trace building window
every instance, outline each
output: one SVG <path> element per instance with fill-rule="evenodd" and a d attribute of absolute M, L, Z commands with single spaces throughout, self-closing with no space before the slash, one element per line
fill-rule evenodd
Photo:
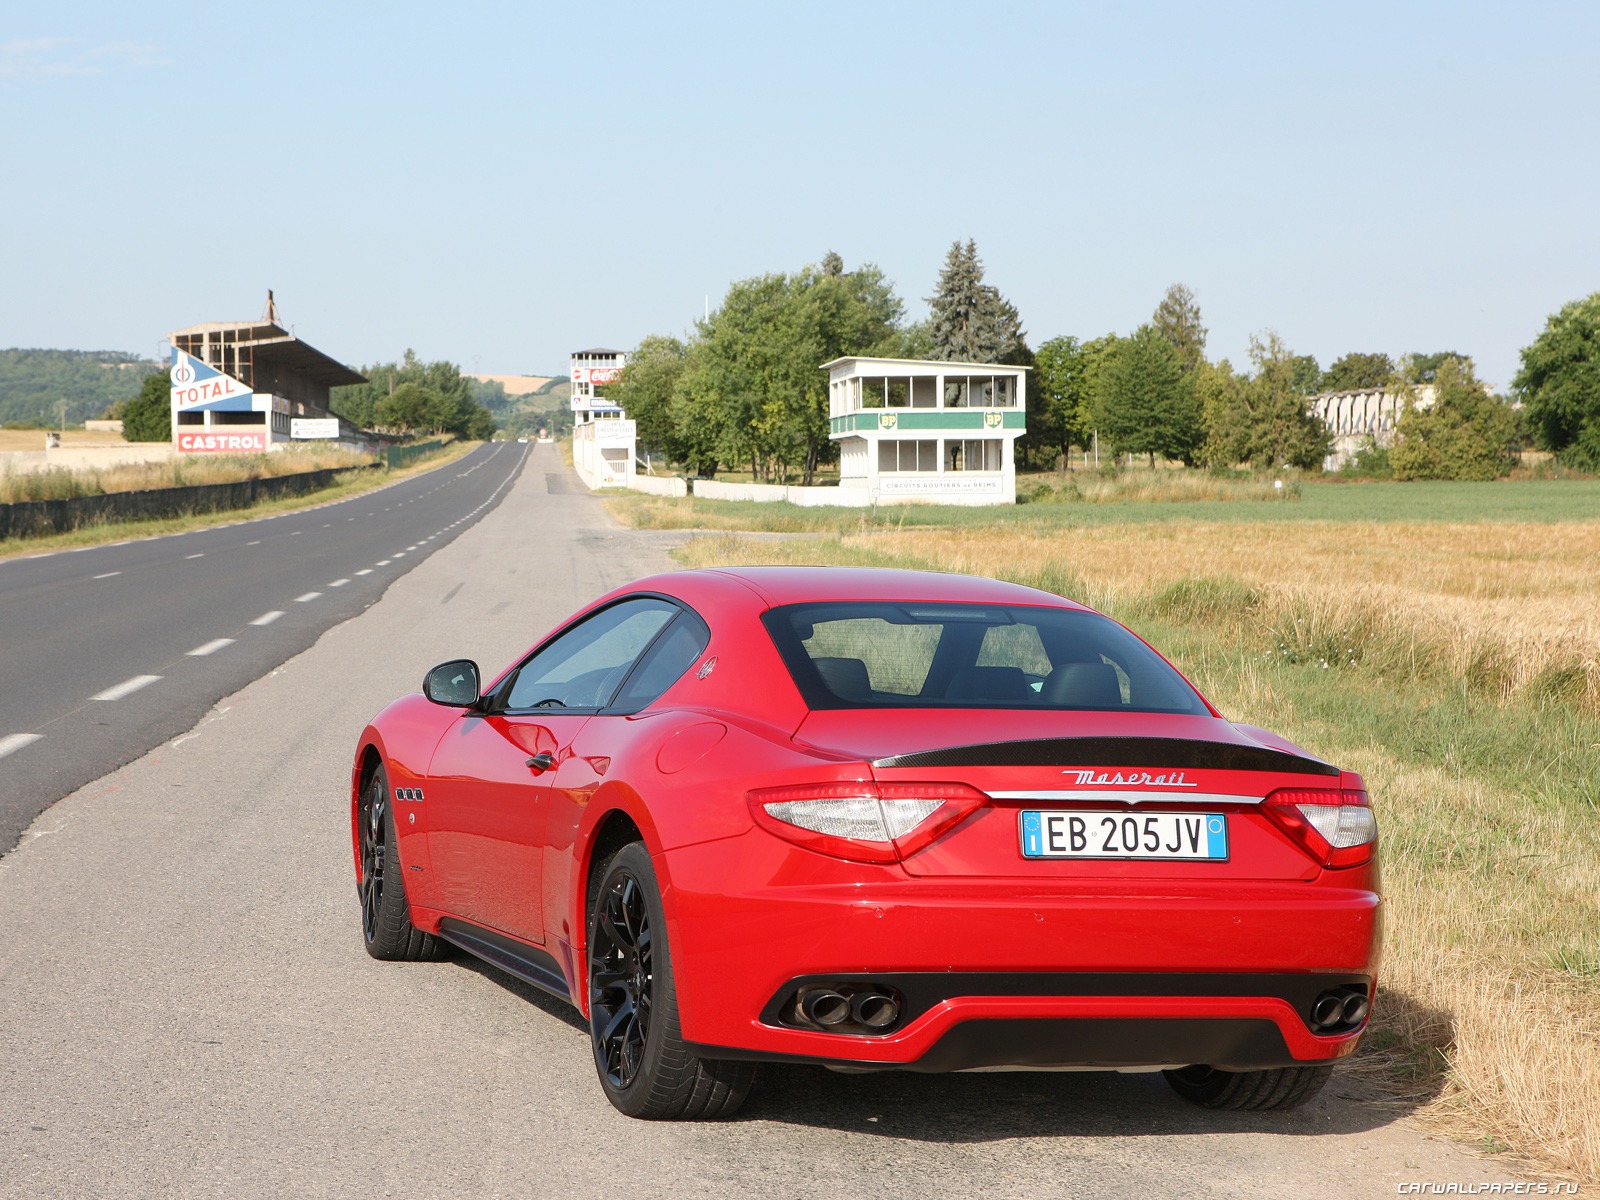
<path fill-rule="evenodd" d="M 1003 454 L 1001 441 L 997 439 L 983 439 L 955 440 L 946 441 L 946 457 L 945 470 L 950 471 L 998 471 L 1002 469 Z"/>
<path fill-rule="evenodd" d="M 938 444 L 936 440 L 881 440 L 878 445 L 878 468 L 880 472 L 935 472 L 938 468 Z"/>

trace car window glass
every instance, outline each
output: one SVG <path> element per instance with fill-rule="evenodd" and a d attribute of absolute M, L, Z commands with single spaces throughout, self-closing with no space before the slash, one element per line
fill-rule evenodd
<path fill-rule="evenodd" d="M 595 708 L 605 705 L 631 667 L 667 623 L 680 611 L 676 606 L 653 598 L 641 598 L 622 602 L 606 608 L 544 646 L 520 667 L 506 697 L 505 707 L 516 710 L 538 707 Z"/>
<path fill-rule="evenodd" d="M 922 690 L 943 627 L 935 624 L 893 624 L 879 617 L 867 616 L 847 616 L 840 619 L 815 621 L 810 637 L 804 639 L 806 653 L 812 660 L 837 660 L 860 663 L 864 666 L 867 685 L 873 692 L 905 696 L 918 695 Z"/>
<path fill-rule="evenodd" d="M 655 641 L 610 706 L 625 711 L 636 711 L 657 699 L 696 661 L 709 640 L 704 624 L 685 612 Z"/>
<path fill-rule="evenodd" d="M 797 686 L 812 708 L 905 707 L 1033 708 L 1192 713 L 1207 711 L 1197 694 L 1176 671 L 1133 634 L 1108 618 L 1082 610 L 1036 606 L 932 605 L 852 602 L 792 605 L 772 610 L 763 619 Z"/>

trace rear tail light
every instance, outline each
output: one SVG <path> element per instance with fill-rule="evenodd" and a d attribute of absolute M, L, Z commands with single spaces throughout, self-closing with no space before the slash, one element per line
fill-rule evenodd
<path fill-rule="evenodd" d="M 1263 810 L 1317 861 L 1328 867 L 1346 867 L 1359 865 L 1370 860 L 1375 848 L 1377 825 L 1365 791 L 1346 789 L 1283 789 L 1266 796 Z"/>
<path fill-rule="evenodd" d="M 748 803 L 756 823 L 771 833 L 824 854 L 861 862 L 894 863 L 918 851 L 989 800 L 984 793 L 962 784 L 852 782 L 771 788 L 748 792 Z"/>

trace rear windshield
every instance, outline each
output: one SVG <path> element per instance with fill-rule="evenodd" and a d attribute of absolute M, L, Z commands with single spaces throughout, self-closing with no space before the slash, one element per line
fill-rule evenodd
<path fill-rule="evenodd" d="M 1204 715 L 1205 704 L 1183 678 L 1139 639 L 1108 618 L 1082 610 L 1026 606 L 851 602 L 789 605 L 769 610 L 762 618 L 802 695 L 812 709 L 956 707 L 1131 711 Z"/>

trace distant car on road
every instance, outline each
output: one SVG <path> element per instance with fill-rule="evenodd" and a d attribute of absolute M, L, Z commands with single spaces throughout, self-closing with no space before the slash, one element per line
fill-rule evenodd
<path fill-rule="evenodd" d="M 1229 723 L 1163 658 L 1117 622 L 1044 591 L 964 576 L 836 567 L 695 570 L 645 579 L 595 600 L 486 685 L 472 661 L 454 660 L 428 671 L 422 692 L 392 703 L 359 736 L 349 806 L 365 947 L 378 959 L 428 959 L 457 946 L 572 1003 L 587 1018 L 601 1087 L 620 1112 L 646 1119 L 727 1115 L 746 1098 L 761 1060 L 931 1072 L 1017 1068 L 1162 1071 L 1181 1096 L 1213 1108 L 1282 1109 L 1307 1101 L 1363 1034 L 1374 993 L 1380 922 L 1375 821 L 1362 780 L 1261 729 Z"/>

